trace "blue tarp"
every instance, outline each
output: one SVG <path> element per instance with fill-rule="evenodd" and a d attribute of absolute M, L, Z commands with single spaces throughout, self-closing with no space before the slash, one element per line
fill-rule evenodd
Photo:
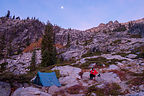
<path fill-rule="evenodd" d="M 58 87 L 62 85 L 60 83 L 56 76 L 55 72 L 48 73 L 38 72 L 36 78 L 34 79 L 34 83 L 42 86 L 48 87 L 54 85 L 58 86 Z"/>

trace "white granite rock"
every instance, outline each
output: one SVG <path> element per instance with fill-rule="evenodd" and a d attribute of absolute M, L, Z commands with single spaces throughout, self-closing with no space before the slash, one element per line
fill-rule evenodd
<path fill-rule="evenodd" d="M 63 76 L 72 76 L 76 78 L 80 78 L 79 73 L 80 71 L 81 73 L 81 69 L 79 68 L 74 67 L 67 65 L 68 66 L 63 66 L 55 67 L 51 70 L 59 70 L 62 77 Z"/>
<path fill-rule="evenodd" d="M 99 77 L 100 79 L 96 79 L 98 78 L 95 79 L 99 82 L 99 80 L 100 80 L 100 83 L 102 81 L 110 83 L 120 83 L 121 81 L 119 77 L 117 76 L 118 75 L 112 72 L 108 72 L 110 73 L 105 73 L 101 74 L 101 77 Z"/>
<path fill-rule="evenodd" d="M 130 58 L 132 59 L 136 57 L 138 55 L 133 54 L 129 54 L 129 55 L 125 57 Z"/>
<path fill-rule="evenodd" d="M 125 65 L 123 63 L 117 62 L 117 64 L 119 67 L 123 67 Z"/>
<path fill-rule="evenodd" d="M 54 94 L 54 93 L 59 91 L 61 89 L 56 86 L 51 86 L 48 91 L 49 94 Z"/>
<path fill-rule="evenodd" d="M 110 65 L 108 69 L 109 70 L 118 70 L 120 68 L 118 66 L 114 65 Z"/>
<path fill-rule="evenodd" d="M 52 96 L 50 94 L 40 91 L 40 89 L 31 87 L 27 87 L 25 88 L 19 88 L 11 95 L 14 96 Z"/>
<path fill-rule="evenodd" d="M 84 72 L 82 76 L 82 79 L 87 80 L 90 78 L 90 72 Z"/>

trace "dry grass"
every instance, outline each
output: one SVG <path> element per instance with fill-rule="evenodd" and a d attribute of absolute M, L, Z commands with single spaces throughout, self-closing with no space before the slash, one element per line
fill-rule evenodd
<path fill-rule="evenodd" d="M 94 85 L 88 88 L 87 96 L 90 96 L 91 93 L 96 93 L 97 96 L 114 96 L 123 95 L 122 91 L 121 93 L 120 91 L 121 87 L 116 83 L 114 83 L 108 84 L 110 83 L 106 84 L 104 88 L 97 88 L 96 85 Z"/>
<path fill-rule="evenodd" d="M 66 90 L 61 90 L 52 95 L 53 96 L 66 96 L 65 91 Z"/>
<path fill-rule="evenodd" d="M 36 42 L 32 43 L 23 50 L 24 53 L 28 52 L 32 52 L 35 48 L 41 48 L 42 38 L 41 38 Z M 58 48 L 63 48 L 65 47 L 59 44 L 55 44 L 54 46 Z"/>
<path fill-rule="evenodd" d="M 142 73 L 132 73 L 129 75 L 134 76 L 134 78 L 128 81 L 127 84 L 137 86 L 137 85 L 141 85 L 144 84 L 144 69 Z"/>
<path fill-rule="evenodd" d="M 24 53 L 33 51 L 35 48 L 41 48 L 41 46 L 42 38 L 41 38 L 36 42 L 32 43 L 27 47 L 23 50 Z"/>
<path fill-rule="evenodd" d="M 66 91 L 71 94 L 79 94 L 80 92 L 80 90 L 85 90 L 85 87 L 84 87 L 80 85 L 74 85 L 74 86 L 67 88 Z"/>

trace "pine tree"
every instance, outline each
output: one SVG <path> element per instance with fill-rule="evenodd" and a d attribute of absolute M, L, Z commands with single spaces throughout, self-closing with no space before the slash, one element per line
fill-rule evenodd
<path fill-rule="evenodd" d="M 65 46 L 70 47 L 70 34 L 68 33 L 67 41 L 67 45 Z"/>
<path fill-rule="evenodd" d="M 9 19 L 10 15 L 10 11 L 8 10 L 6 17 L 8 17 Z"/>
<path fill-rule="evenodd" d="M 15 19 L 15 15 L 14 15 L 12 19 Z"/>
<path fill-rule="evenodd" d="M 44 66 L 54 65 L 56 61 L 56 55 L 55 50 L 56 50 L 53 45 L 54 45 L 54 37 L 53 33 L 54 35 L 53 29 L 53 25 L 52 25 L 49 23 L 48 22 L 45 28 L 45 35 L 43 36 L 41 49 L 42 53 L 41 51 L 42 56 L 42 60 L 41 65 Z"/>
<path fill-rule="evenodd" d="M 34 71 L 36 67 L 36 51 L 35 48 L 32 54 L 30 67 L 30 71 Z"/>
<path fill-rule="evenodd" d="M 79 45 L 78 39 L 76 42 L 76 45 Z"/>
<path fill-rule="evenodd" d="M 88 42 L 86 38 L 85 41 L 84 45 L 87 46 L 88 44 Z"/>

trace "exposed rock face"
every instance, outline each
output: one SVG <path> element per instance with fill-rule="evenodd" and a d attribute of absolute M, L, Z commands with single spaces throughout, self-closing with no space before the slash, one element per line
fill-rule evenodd
<path fill-rule="evenodd" d="M 7 72 L 11 72 L 15 74 L 16 75 L 22 74 L 26 74 L 29 70 L 28 66 L 29 67 L 31 63 L 32 52 L 27 52 L 29 53 L 24 53 L 19 55 L 13 56 L 12 55 L 11 59 L 7 59 L 8 65 L 6 67 Z M 41 52 L 42 51 L 38 50 L 36 52 L 36 66 L 41 63 Z M 0 64 L 2 64 L 4 61 L 5 60 L 0 60 Z"/>
<path fill-rule="evenodd" d="M 79 72 L 81 72 L 81 69 L 80 68 L 76 68 L 71 66 L 62 66 L 60 67 L 56 67 L 51 70 L 59 70 L 62 77 L 60 78 L 59 79 L 60 83 L 62 84 L 66 84 L 67 87 L 70 87 L 78 84 L 77 78 L 78 79 L 80 79 Z"/>
<path fill-rule="evenodd" d="M 100 81 L 103 80 L 104 82 L 113 83 L 120 83 L 121 81 L 119 77 L 118 78 L 117 74 L 110 72 L 111 73 L 107 73 L 101 74 L 101 75 L 100 79 L 101 77 Z M 99 81 L 99 80 L 98 79 L 98 81 Z"/>

